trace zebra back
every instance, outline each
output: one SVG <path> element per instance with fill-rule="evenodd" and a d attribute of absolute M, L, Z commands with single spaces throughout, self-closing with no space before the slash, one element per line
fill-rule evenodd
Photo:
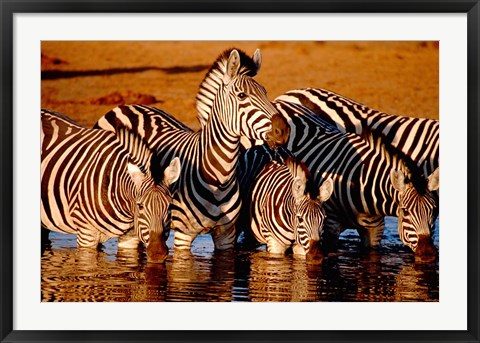
<path fill-rule="evenodd" d="M 424 169 L 425 175 L 430 175 L 439 165 L 439 120 L 393 115 L 375 110 L 346 97 L 324 89 L 316 88 L 293 89 L 273 100 L 301 104 L 326 121 L 335 126 L 341 131 L 355 133 L 359 135 L 364 134 L 368 130 L 384 137 L 384 143 L 392 146 L 413 160 Z"/>

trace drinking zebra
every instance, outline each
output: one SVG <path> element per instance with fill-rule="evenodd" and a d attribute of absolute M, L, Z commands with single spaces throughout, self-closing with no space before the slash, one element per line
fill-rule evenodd
<path fill-rule="evenodd" d="M 312 175 L 314 182 L 318 187 L 326 178 L 332 178 L 334 185 L 333 195 L 323 206 L 326 212 L 324 227 L 324 243 L 330 243 L 337 240 L 341 232 L 347 228 L 354 228 L 359 231 L 363 246 L 377 246 L 382 236 L 385 216 L 395 216 L 399 218 L 398 229 L 401 241 L 415 252 L 416 259 L 430 259 L 436 256 L 436 250 L 431 240 L 431 235 L 438 212 L 438 198 L 435 192 L 439 184 L 439 172 L 438 168 L 426 178 L 416 164 L 403 154 L 384 142 L 382 137 L 371 134 L 362 136 L 351 133 L 343 133 L 328 124 L 304 106 L 282 101 L 275 101 L 275 105 L 280 114 L 285 118 L 290 127 L 290 137 L 285 147 L 306 164 Z M 249 169 L 248 163 L 243 162 L 243 167 Z M 257 157 L 257 161 L 265 160 L 265 154 L 263 158 Z"/>
<path fill-rule="evenodd" d="M 361 135 L 369 131 L 383 136 L 385 144 L 389 144 L 411 158 L 419 166 L 424 169 L 425 175 L 429 175 L 439 167 L 439 120 L 392 115 L 375 110 L 352 100 L 324 89 L 314 88 L 302 88 L 288 91 L 274 100 L 300 104 L 308 108 L 326 121 L 343 131 L 355 133 Z"/>
<path fill-rule="evenodd" d="M 321 206 L 331 196 L 333 189 L 333 183 L 332 179 L 326 179 L 320 188 L 313 186 L 310 180 L 310 174 L 305 164 L 290 156 L 283 162 L 275 160 L 266 165 L 255 181 L 252 192 L 250 208 L 251 228 L 253 234 L 258 241 L 267 245 L 267 251 L 276 254 L 284 254 L 289 247 L 293 247 L 293 253 L 297 255 L 305 255 L 313 257 L 320 255 L 320 237 L 325 217 L 325 213 Z"/>
<path fill-rule="evenodd" d="M 175 231 L 174 245 L 176 249 L 189 249 L 192 242 L 198 234 L 211 233 L 216 250 L 224 250 L 234 247 L 235 231 L 233 226 L 238 217 L 241 203 L 235 169 L 240 151 L 240 137 L 263 141 L 268 140 L 276 144 L 284 144 L 288 135 L 288 127 L 267 98 L 265 89 L 253 79 L 260 67 L 260 53 L 257 49 L 252 59 L 243 52 L 232 48 L 221 54 L 209 71 L 201 84 L 200 89 L 211 89 L 211 98 L 197 96 L 205 101 L 204 106 L 210 108 L 211 114 L 207 122 L 198 132 L 194 132 L 163 111 L 151 107 L 135 105 L 115 108 L 98 121 L 96 127 L 114 131 L 126 126 L 131 130 L 140 134 L 156 152 L 160 165 L 176 157 L 181 158 L 182 170 L 172 205 L 172 227 Z M 218 88 L 211 88 L 212 80 L 218 83 Z"/>
<path fill-rule="evenodd" d="M 148 262 L 163 262 L 168 254 L 168 249 L 165 242 L 168 237 L 170 217 L 169 206 L 173 197 L 168 187 L 178 179 L 180 172 L 180 163 L 178 158 L 173 159 L 163 174 L 163 180 L 151 174 L 151 169 L 155 163 L 155 157 L 145 143 L 136 135 L 126 130 L 120 130 L 117 134 L 101 130 L 84 128 L 63 115 L 47 110 L 41 110 L 42 127 L 41 178 L 41 222 L 43 228 L 62 233 L 77 234 L 77 245 L 81 248 L 93 248 L 112 237 L 119 237 L 119 246 L 123 246 L 121 236 L 133 229 L 137 244 L 141 241 L 146 244 Z M 125 247 L 132 243 L 131 240 L 123 245 Z"/>

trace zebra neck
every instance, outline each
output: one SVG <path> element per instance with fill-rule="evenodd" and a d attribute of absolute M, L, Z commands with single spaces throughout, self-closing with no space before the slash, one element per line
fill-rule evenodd
<path fill-rule="evenodd" d="M 240 140 L 238 136 L 228 133 L 227 129 L 212 117 L 200 132 L 199 167 L 205 179 L 212 185 L 218 187 L 228 187 L 234 178 L 237 164 L 240 146 Z"/>

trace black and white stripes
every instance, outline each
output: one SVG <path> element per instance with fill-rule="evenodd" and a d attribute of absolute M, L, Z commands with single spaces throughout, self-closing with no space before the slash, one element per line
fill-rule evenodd
<path fill-rule="evenodd" d="M 251 197 L 250 213 L 252 233 L 258 241 L 267 245 L 267 250 L 272 253 L 283 254 L 289 247 L 293 247 L 293 253 L 300 255 L 314 255 L 319 252 L 320 238 L 325 214 L 322 205 L 331 195 L 333 190 L 333 183 L 331 179 L 325 180 L 320 188 L 312 189 L 309 179 L 309 173 L 307 168 L 304 164 L 290 156 L 285 162 L 272 161 L 264 168 L 255 181 Z"/>
<path fill-rule="evenodd" d="M 291 133 L 286 147 L 298 158 L 304 162 L 312 174 L 316 184 L 320 185 L 325 178 L 332 178 L 334 182 L 334 191 L 332 197 L 325 204 L 326 214 L 325 231 L 336 237 L 346 228 L 356 228 L 360 231 L 364 244 L 368 246 L 378 245 L 384 225 L 384 216 L 398 216 L 402 210 L 403 217 L 399 218 L 399 232 L 403 242 L 415 251 L 418 245 L 418 236 L 426 236 L 425 245 L 433 247 L 429 239 L 437 215 L 438 197 L 432 192 L 438 189 L 438 169 L 427 178 L 423 176 L 421 170 L 402 153 L 385 144 L 381 136 L 370 135 L 362 136 L 351 133 L 343 133 L 330 126 L 304 106 L 282 101 L 275 101 L 276 107 L 290 125 Z M 397 187 L 392 180 L 392 174 L 406 175 L 403 187 Z M 428 253 L 434 252 L 429 248 Z"/>
<path fill-rule="evenodd" d="M 431 119 L 410 117 L 398 115 L 392 115 L 378 111 L 340 95 L 324 89 L 314 88 L 292 89 L 274 100 L 300 104 L 306 107 L 323 119 L 343 131 L 363 135 L 366 129 L 384 137 L 385 142 L 409 157 L 423 169 L 425 175 L 429 175 L 439 167 L 439 121 Z"/>
<path fill-rule="evenodd" d="M 178 184 L 178 189 L 172 205 L 172 226 L 175 231 L 175 249 L 189 249 L 192 242 L 199 233 L 211 233 L 216 249 L 222 250 L 232 248 L 235 240 L 235 232 L 233 226 L 238 216 L 241 204 L 235 171 L 240 150 L 240 137 L 257 140 L 273 140 L 283 144 L 285 133 L 272 130 L 272 118 L 277 112 L 266 96 L 266 90 L 252 78 L 259 69 L 259 52 L 251 59 L 240 51 L 234 49 L 225 52 L 217 60 L 206 76 L 200 89 L 210 89 L 209 96 L 201 90 L 198 97 L 211 112 L 202 129 L 197 132 L 192 132 L 166 113 L 153 108 L 138 106 L 122 106 L 106 114 L 98 123 L 98 127 L 108 130 L 116 130 L 120 127 L 127 126 L 142 135 L 156 153 L 161 165 L 175 157 L 179 157 L 182 164 L 182 171 Z M 213 78 L 219 83 L 217 88 L 208 88 L 209 80 Z"/>
<path fill-rule="evenodd" d="M 121 130 L 116 134 L 101 130 L 83 128 L 64 116 L 44 109 L 41 114 L 42 118 L 42 165 L 41 192 L 42 196 L 41 217 L 43 227 L 57 232 L 77 234 L 78 247 L 94 247 L 112 237 L 120 237 L 133 228 L 137 242 L 142 241 L 147 245 L 147 257 L 153 262 L 162 262 L 169 252 L 165 242 L 169 231 L 171 193 L 168 186 L 177 180 L 180 170 L 179 159 L 173 160 L 165 171 L 163 180 L 155 180 L 151 173 L 152 153 L 139 137 L 126 130 Z"/>

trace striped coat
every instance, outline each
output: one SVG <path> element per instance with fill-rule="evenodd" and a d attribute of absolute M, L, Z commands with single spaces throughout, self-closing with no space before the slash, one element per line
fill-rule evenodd
<path fill-rule="evenodd" d="M 43 109 L 42 115 L 41 214 L 42 227 L 56 232 L 77 234 L 77 243 L 79 247 L 94 247 L 110 238 L 122 236 L 133 229 L 134 235 L 147 246 L 147 256 L 151 262 L 162 262 L 169 252 L 165 242 L 169 231 L 170 213 L 169 208 L 172 198 L 169 186 L 178 179 L 180 168 L 179 160 L 175 159 L 165 170 L 163 179 L 155 179 L 150 170 L 153 154 L 138 136 L 125 130 L 119 131 L 118 135 L 101 130 L 83 128 L 63 115 Z"/>

